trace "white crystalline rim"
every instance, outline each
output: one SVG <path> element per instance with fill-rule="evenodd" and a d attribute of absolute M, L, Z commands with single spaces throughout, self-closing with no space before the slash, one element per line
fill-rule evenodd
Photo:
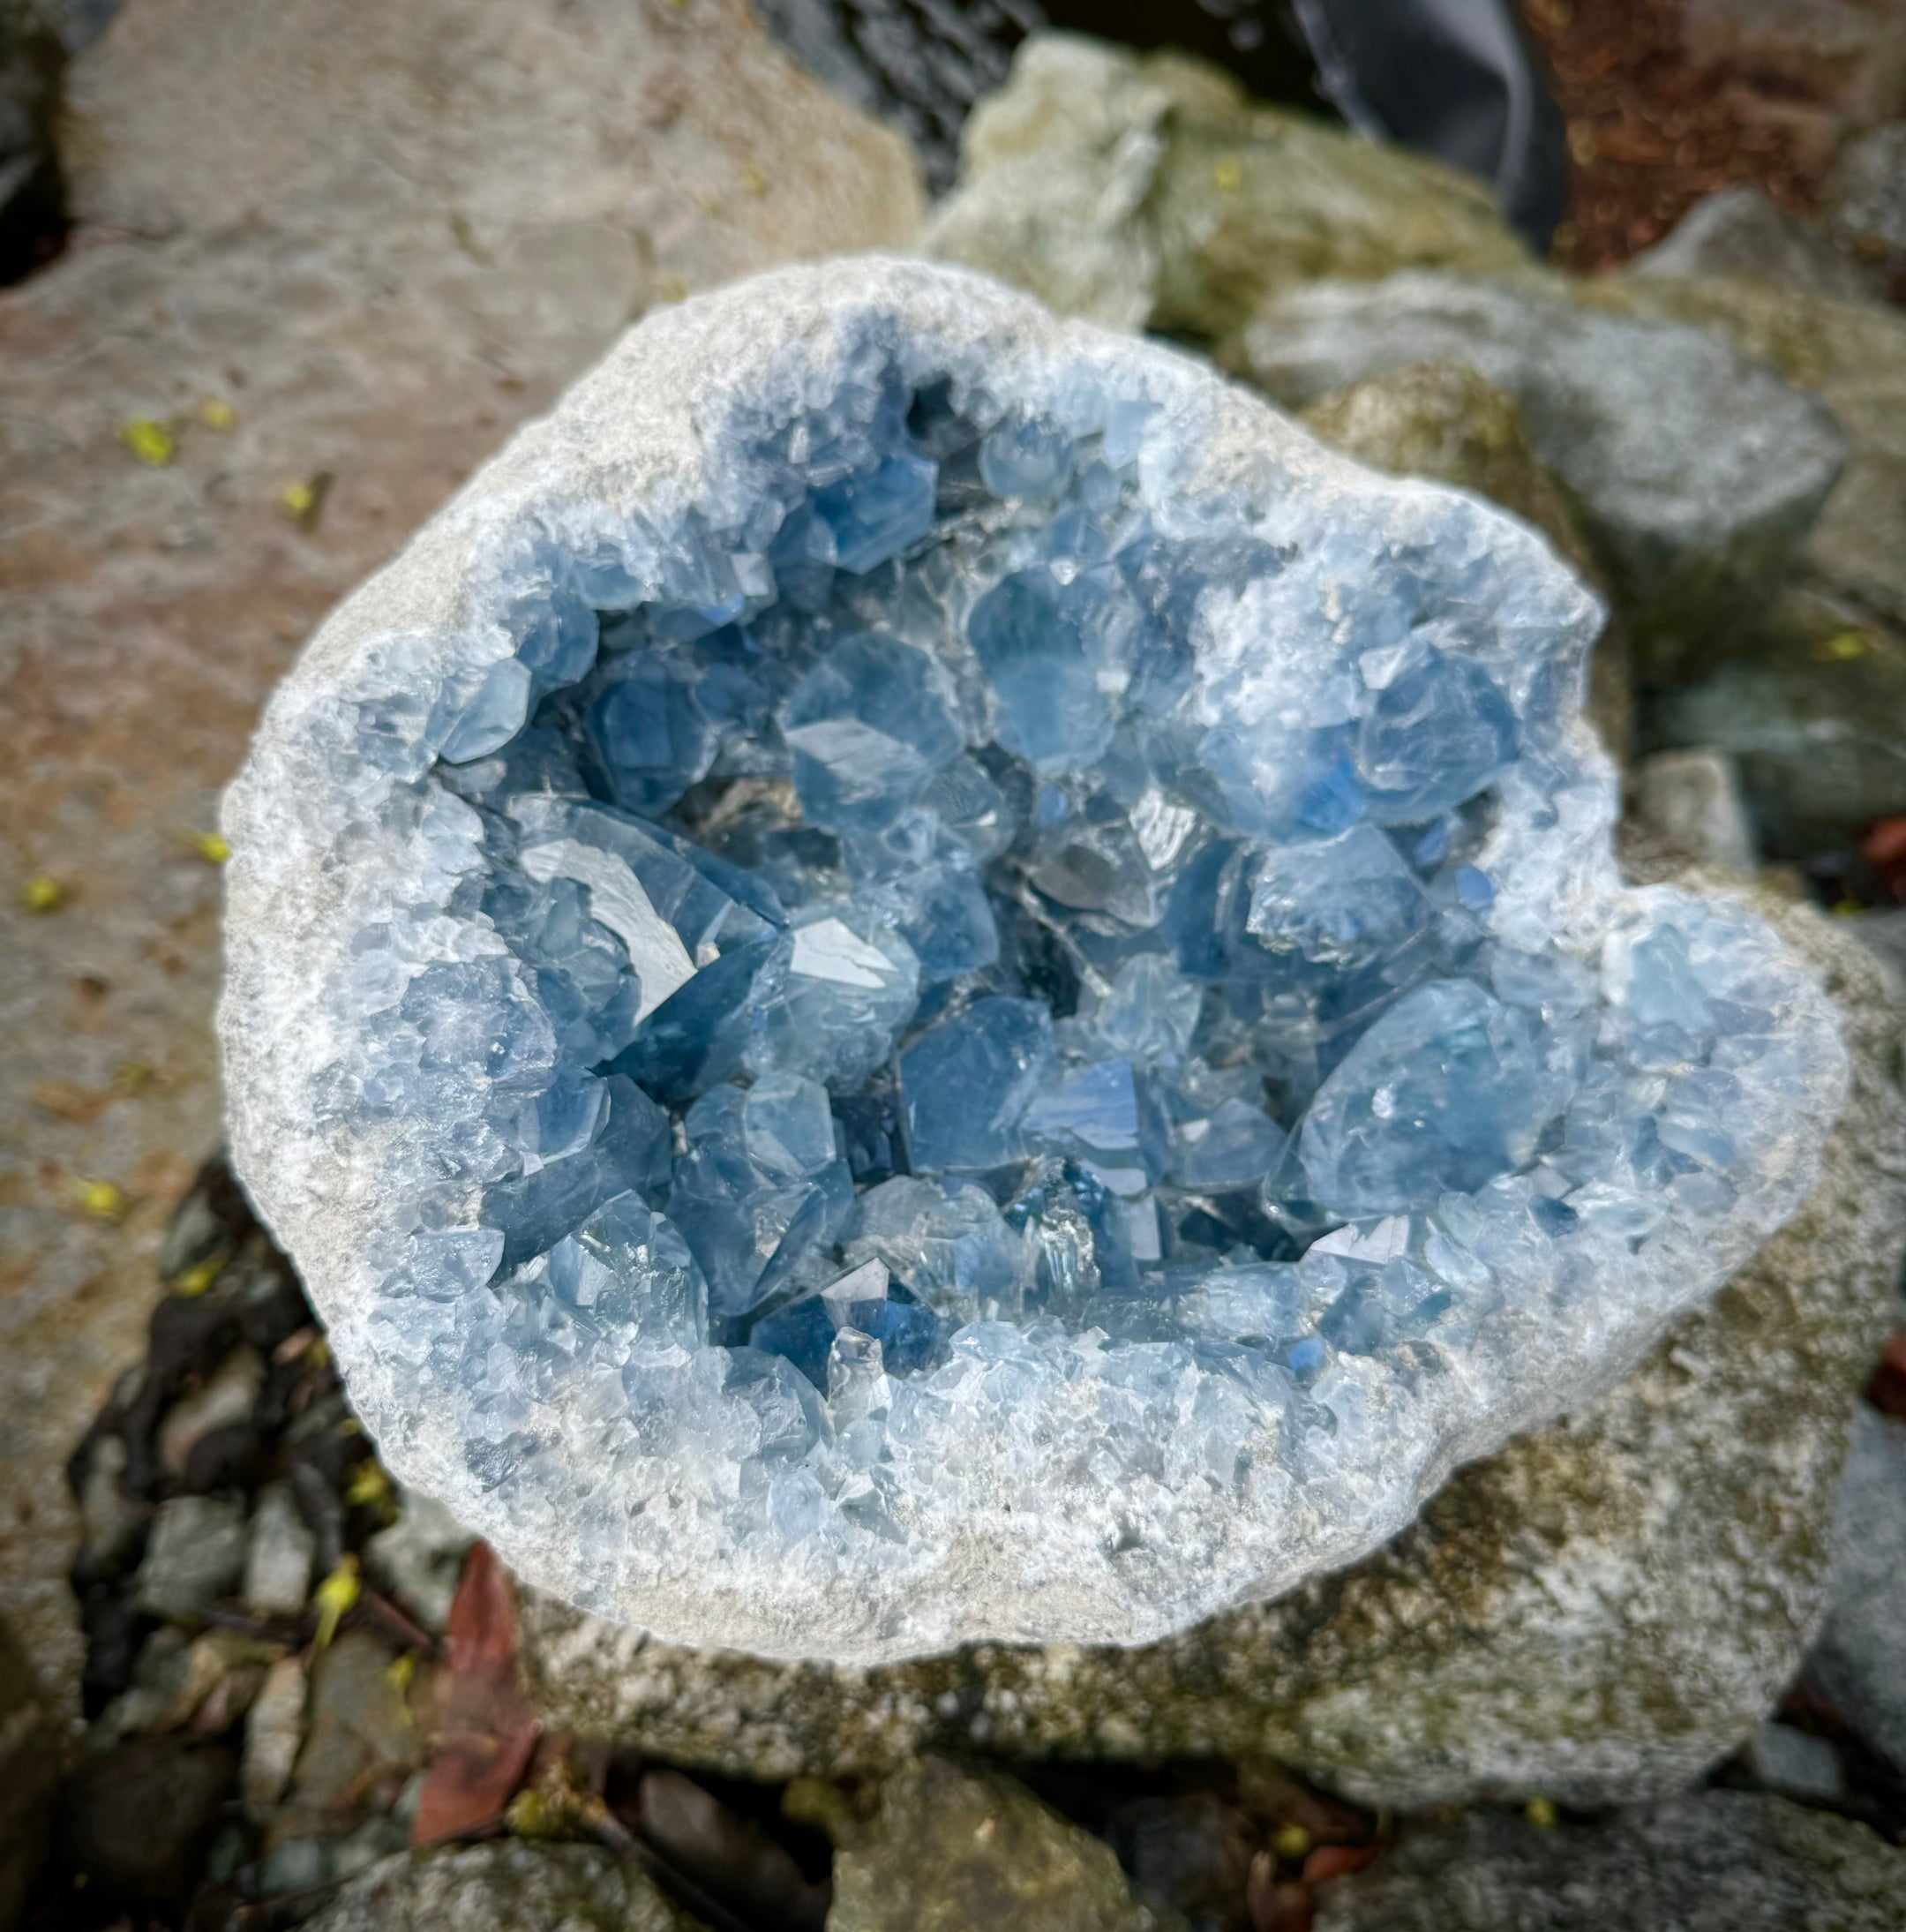
<path fill-rule="evenodd" d="M 1845 1088 L 1844 1058 L 1827 1000 L 1767 930 L 1739 912 L 1741 968 L 1782 1016 L 1789 1071 L 1768 1069 L 1736 1210 L 1717 1227 L 1668 1223 L 1647 1244 L 1647 1260 L 1590 1248 L 1554 1292 L 1514 1304 L 1451 1372 L 1411 1382 L 1384 1358 L 1343 1357 L 1311 1393 L 1341 1419 L 1336 1438 L 1307 1437 L 1301 1482 L 1259 1441 L 1248 1501 L 1196 1480 L 1173 1486 L 1091 1464 L 1113 1447 L 1102 1384 L 1088 1375 L 1045 1388 L 1009 1436 L 941 1442 L 904 1547 L 866 1537 L 844 1558 L 813 1544 L 732 1545 L 710 1515 L 658 1507 L 623 1524 L 616 1497 L 593 1493 L 586 1455 L 553 1485 L 483 1488 L 468 1470 L 456 1409 L 386 1348 L 411 1219 L 390 1177 L 423 1170 L 455 1120 L 400 1121 L 350 1134 L 319 1129 L 319 1087 L 343 1043 L 320 995 L 359 928 L 391 905 L 443 906 L 471 851 L 454 813 L 410 812 L 410 829 L 377 842 L 347 828 L 364 804 L 431 790 L 424 722 L 445 680 L 507 656 L 505 564 L 522 532 L 537 528 L 577 548 L 677 529 L 692 507 L 717 524 L 738 520 L 748 484 L 737 464 L 709 464 L 730 410 L 818 402 L 869 331 L 893 339 L 915 375 L 945 372 L 1001 402 L 1052 402 L 1057 379 L 1088 372 L 1111 392 L 1154 402 L 1137 462 L 1141 494 L 1162 527 L 1190 534 L 1219 491 L 1267 504 L 1293 485 L 1396 519 L 1448 515 L 1458 493 L 1375 476 L 1326 451 L 1259 400 L 1167 349 L 1054 319 L 1031 300 L 963 271 L 873 258 L 780 272 L 656 314 L 634 329 L 541 421 L 522 431 L 407 547 L 332 613 L 271 702 L 223 812 L 229 842 L 227 980 L 219 1011 L 234 1162 L 262 1216 L 296 1262 L 329 1330 L 354 1401 L 396 1476 L 441 1501 L 534 1583 L 673 1642 L 861 1665 L 929 1653 L 972 1639 L 1139 1644 L 1356 1559 L 1403 1527 L 1454 1467 L 1582 1400 L 1629 1369 L 1671 1319 L 1722 1282 L 1806 1197 Z M 1608 847 L 1617 798 L 1612 768 L 1579 719 L 1568 749 L 1580 768 L 1546 831 L 1517 825 L 1513 797 L 1486 863 L 1499 889 L 1490 918 L 1504 938 L 1548 930 L 1586 955 L 1610 932 L 1696 909 L 1682 894 L 1622 888 Z M 1593 601 L 1516 520 L 1472 501 L 1466 528 L 1517 568 L 1531 623 L 1581 657 L 1597 626 Z M 425 925 L 419 958 L 466 958 L 505 951 L 487 922 L 440 913 Z M 363 701 L 381 701 L 394 723 L 378 764 L 366 758 L 356 732 Z M 1338 1453 L 1367 1424 L 1373 1454 Z"/>

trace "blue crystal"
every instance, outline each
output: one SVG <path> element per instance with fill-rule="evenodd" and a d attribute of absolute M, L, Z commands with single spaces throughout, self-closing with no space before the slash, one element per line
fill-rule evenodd
<path fill-rule="evenodd" d="M 851 1090 L 888 1059 L 894 1041 L 915 1009 L 919 982 L 919 965 L 905 939 L 874 913 L 852 903 L 805 907 L 748 995 L 749 1034 L 745 1064 L 756 1074 L 781 1071 L 805 1074 L 837 1090 Z"/>
<path fill-rule="evenodd" d="M 1108 1059 L 1065 1071 L 1035 1097 L 1021 1121 L 1024 1142 L 1030 1150 L 1077 1158 L 1090 1164 L 1116 1193 L 1134 1195 L 1161 1176 L 1164 1166 L 1163 1129 L 1142 1083 L 1126 1059 Z"/>
<path fill-rule="evenodd" d="M 1356 773 L 1369 799 L 1369 815 L 1384 823 L 1415 823 L 1437 816 L 1487 788 L 1515 758 L 1518 744 L 1516 720 L 1509 702 L 1485 671 L 1467 658 L 1445 657 L 1431 647 L 1419 665 L 1404 673 L 1381 692 L 1362 723 L 1356 747 Z"/>
<path fill-rule="evenodd" d="M 505 1231 L 504 1265 L 510 1266 L 545 1250 L 592 1214 L 604 1200 L 631 1189 L 649 1195 L 665 1185 L 670 1162 L 671 1126 L 666 1113 L 630 1079 L 613 1076 L 599 1083 L 585 1144 L 484 1190 L 480 1219 Z M 559 1095 L 556 1110 L 573 1115 L 574 1108 L 571 1095 Z"/>
<path fill-rule="evenodd" d="M 723 1084 L 702 1094 L 685 1116 L 686 1150 L 676 1159 L 667 1203 L 667 1215 L 682 1234 L 708 1281 L 711 1312 L 724 1319 L 744 1316 L 768 1298 L 805 1253 L 829 1238 L 852 1203 L 852 1184 L 844 1163 L 830 1159 L 815 1169 L 789 1173 L 784 1167 L 757 1163 L 748 1145 L 747 1094 L 739 1086 Z"/>
<path fill-rule="evenodd" d="M 1402 952 L 1422 935 L 1430 922 L 1431 906 L 1414 873 L 1384 836 L 1369 824 L 1359 824 L 1333 838 L 1273 846 L 1260 858 L 1252 876 L 1247 928 L 1265 950 L 1308 968 L 1339 972 L 1361 969 Z"/>
<path fill-rule="evenodd" d="M 870 475 L 850 477 L 815 493 L 814 514 L 833 533 L 836 562 L 842 570 L 861 575 L 906 551 L 932 530 L 934 507 L 936 464 L 918 456 L 903 455 L 888 457 Z"/>
<path fill-rule="evenodd" d="M 944 674 L 928 655 L 893 638 L 864 633 L 842 640 L 796 686 L 782 709 L 782 731 L 794 752 L 794 779 L 807 818 L 832 831 L 875 830 L 894 819 L 919 795 L 934 775 L 963 748 Z"/>
<path fill-rule="evenodd" d="M 1076 453 L 1071 440 L 1058 425 L 1017 415 L 1002 422 L 987 435 L 980 447 L 979 470 L 987 489 L 998 498 L 1032 497 L 1048 498 L 1058 495 L 1072 478 Z"/>
<path fill-rule="evenodd" d="M 930 1028 L 900 1053 L 899 1070 L 905 1133 L 915 1172 L 981 1171 L 1020 1159 L 1025 1149 L 1019 1124 L 1034 1095 L 1046 1083 L 1054 1067 L 1052 1021 L 1048 1008 L 1038 1002 L 995 996 L 979 1000 L 964 1011 Z"/>
<path fill-rule="evenodd" d="M 1169 1163 L 1171 1179 L 1189 1189 L 1222 1189 L 1257 1185 L 1276 1169 L 1287 1136 L 1263 1109 L 1237 1096 L 1221 1101 L 1209 1114 L 1181 1123 L 1173 1131 Z"/>
<path fill-rule="evenodd" d="M 706 772 L 714 756 L 717 730 L 697 705 L 692 684 L 681 666 L 655 653 L 642 652 L 624 662 L 603 686 L 589 711 L 589 731 L 617 803 L 639 815 L 664 810 Z"/>
<path fill-rule="evenodd" d="M 967 1184 L 948 1186 L 912 1176 L 896 1176 L 862 1194 L 847 1230 L 846 1252 L 850 1259 L 875 1258 L 920 1302 L 942 1313 L 965 1320 L 1017 1309 L 1024 1285 L 1025 1258 L 1023 1245 L 985 1190 Z"/>
<path fill-rule="evenodd" d="M 979 601 L 968 620 L 967 634 L 998 697 L 1000 743 L 1046 774 L 1080 771 L 1107 748 L 1116 725 L 1111 695 L 1125 683 L 1137 630 L 1137 612 L 1116 575 L 1107 569 L 1089 571 L 1063 586 L 1047 571 L 1041 569 L 1011 575 Z"/>
<path fill-rule="evenodd" d="M 494 932 L 468 957 L 444 958 L 434 926 L 369 926 L 332 981 L 358 1036 L 321 1104 L 364 1123 L 438 1109 L 474 1077 L 482 1102 L 418 1214 L 434 1228 L 478 1198 L 480 1247 L 403 1251 L 419 1298 L 460 1310 L 461 1375 L 480 1402 L 485 1471 L 533 1452 L 535 1405 L 570 1364 L 612 1363 L 634 1414 L 669 1412 L 668 1350 L 726 1349 L 724 1412 L 760 1435 L 736 1507 L 814 1535 L 828 1518 L 813 1470 L 837 1455 L 858 1473 L 827 1509 L 901 1541 L 875 1446 L 905 1426 L 895 1381 L 972 1369 L 1008 1406 L 1052 1334 L 1093 1335 L 1092 1377 L 1150 1401 L 1194 1372 L 1219 1466 L 1251 1404 L 1301 1417 L 1342 1357 L 1415 1362 L 1486 1320 L 1506 1256 L 1603 1237 L 1646 1244 L 1668 1215 L 1725 1214 L 1752 1136 L 1745 1064 L 1777 1030 L 1771 1002 L 1730 974 L 1730 930 L 1697 915 L 1640 919 L 1590 961 L 1528 929 L 1523 883 L 1497 832 L 1557 811 L 1568 666 L 1521 666 L 1553 613 L 1505 588 L 1466 507 L 1422 506 L 1410 531 L 1288 489 L 1244 516 L 1160 517 L 1129 462 L 1157 405 L 1109 396 L 1082 366 L 1051 402 L 969 418 L 955 384 L 912 389 L 887 367 L 747 441 L 758 496 L 559 557 L 539 538 L 500 616 L 514 655 L 446 678 L 434 706 L 361 705 L 367 757 L 384 771 L 441 749 L 415 861 Z"/>
<path fill-rule="evenodd" d="M 1471 1192 L 1532 1161 L 1542 1133 L 1566 1103 L 1567 1093 L 1524 1010 L 1503 1005 L 1471 981 L 1443 980 L 1419 987 L 1376 1020 L 1319 1088 L 1298 1137 L 1302 1168 L 1317 1200 L 1347 1215 L 1389 1213 L 1433 1200 L 1445 1191 Z"/>

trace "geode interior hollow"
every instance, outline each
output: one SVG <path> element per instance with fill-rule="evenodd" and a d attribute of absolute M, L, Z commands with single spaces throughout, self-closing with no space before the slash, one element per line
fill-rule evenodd
<path fill-rule="evenodd" d="M 862 1664 L 984 1638 L 1138 1643 L 1356 1557 L 1401 1527 L 1452 1467 L 1602 1387 L 1746 1259 L 1807 1193 L 1846 1079 L 1830 1007 L 1766 928 L 1736 906 L 1620 883 L 1610 848 L 1616 782 L 1580 712 L 1595 604 L 1528 529 L 1459 492 L 1365 473 L 1184 356 L 1072 322 L 960 271 L 870 259 L 777 273 L 649 319 L 329 619 L 272 703 L 225 811 L 233 853 L 221 1031 L 238 1171 L 306 1277 L 363 1417 L 398 1475 L 440 1499 L 537 1585 L 674 1641 Z"/>

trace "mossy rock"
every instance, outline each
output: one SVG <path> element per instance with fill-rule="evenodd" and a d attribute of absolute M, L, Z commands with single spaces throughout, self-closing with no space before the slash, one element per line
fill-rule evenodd
<path fill-rule="evenodd" d="M 1022 43 L 1005 88 L 978 105 L 964 132 L 960 183 L 926 228 L 923 250 L 1026 288 L 1061 312 L 1215 343 L 1231 335 L 1275 291 L 1321 275 L 1377 279 L 1407 265 L 1490 272 L 1527 266 L 1528 257 L 1485 187 L 1461 172 L 1399 149 L 1368 141 L 1294 111 L 1254 104 L 1221 72 L 1176 53 L 1138 56 L 1072 34 L 1040 34 Z"/>

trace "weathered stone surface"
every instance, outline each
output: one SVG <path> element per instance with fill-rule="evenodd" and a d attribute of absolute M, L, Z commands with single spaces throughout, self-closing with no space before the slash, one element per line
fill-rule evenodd
<path fill-rule="evenodd" d="M 1732 757 L 1724 752 L 1701 748 L 1656 753 L 1638 761 L 1630 778 L 1630 810 L 1635 820 L 1667 846 L 1687 855 L 1690 861 L 1751 876 L 1756 864 L 1754 836 L 1743 801 L 1738 773 Z"/>
<path fill-rule="evenodd" d="M 1827 1619 L 1808 1663 L 1809 1674 L 1860 1738 L 1906 1772 L 1906 1423 L 1861 1406 L 1855 1417 L 1836 1527 L 1836 1547 Z"/>
<path fill-rule="evenodd" d="M 1473 491 L 1535 525 L 1565 560 L 1598 590 L 1606 590 L 1598 566 L 1564 491 L 1533 452 L 1515 398 L 1459 361 L 1414 364 L 1322 397 L 1302 410 L 1301 419 L 1318 435 L 1362 462 L 1392 473 L 1426 477 Z M 1605 745 L 1618 762 L 1625 756 L 1633 728 L 1627 627 L 1619 615 L 1613 613 L 1591 655 L 1587 710 Z"/>
<path fill-rule="evenodd" d="M 311 1932 L 695 1932 L 699 1923 L 673 1905 L 645 1875 L 591 1847 L 505 1839 L 457 1849 L 401 1854 L 376 1866 L 347 1885 L 308 1925 Z"/>
<path fill-rule="evenodd" d="M 943 1759 L 931 1758 L 901 1770 L 882 1788 L 878 1813 L 867 1826 L 846 1835 L 837 1851 L 829 1932 L 1183 1932 L 1178 1915 L 1137 1900 L 1109 1846 L 1058 1815 L 1013 1779 L 990 1770 L 962 1770 Z"/>
<path fill-rule="evenodd" d="M 1876 820 L 1906 811 L 1906 639 L 1842 598 L 1792 590 L 1732 639 L 1723 660 L 1698 681 L 1659 695 L 1647 709 L 1643 741 L 1654 746 L 1712 747 L 1732 756 L 1763 848 L 1772 857 L 1814 865 L 1843 877 L 1860 875 L 1859 842 Z"/>
<path fill-rule="evenodd" d="M 1707 1791 L 1594 1823 L 1542 1830 L 1518 1817 L 1474 1812 L 1448 1826 L 1407 1831 L 1400 1846 L 1369 1869 L 1318 1891 L 1317 1932 L 1611 1932 L 1617 1927 L 1693 1932 L 1897 1932 L 1906 1884 L 1906 1854 L 1863 1824 L 1760 1794 Z"/>
<path fill-rule="evenodd" d="M 1407 265 L 1490 271 L 1526 265 L 1528 258 L 1484 187 L 1451 169 L 1324 126 L 1300 114 L 1250 103 L 1226 75 L 1177 54 L 1138 56 L 1071 34 L 1038 34 L 1021 44 L 1007 86 L 979 105 L 963 131 L 961 183 L 927 226 L 922 248 L 1029 289 L 1056 310 L 1122 327 L 1145 327 L 1216 342 L 1230 336 L 1266 296 L 1316 276 L 1377 277 Z"/>
<path fill-rule="evenodd" d="M 172 1498 L 159 1507 L 135 1583 L 139 1606 L 153 1616 L 189 1619 L 201 1614 L 220 1597 L 236 1593 L 244 1568 L 248 1536 L 243 1503 L 236 1499 L 189 1495 Z"/>
<path fill-rule="evenodd" d="M 1878 299 L 1883 292 L 1882 278 L 1816 229 L 1793 217 L 1758 188 L 1743 184 L 1722 190 L 1696 203 L 1668 236 L 1632 259 L 1626 266 L 1627 274 L 1684 276 L 1731 276 L 1848 300 Z"/>
<path fill-rule="evenodd" d="M 1277 399 L 1301 407 L 1332 390 L 1428 359 L 1459 361 L 1517 397 L 1534 452 L 1571 492 L 1585 530 L 1635 626 L 1643 673 L 1662 676 L 1707 641 L 1717 618 L 1748 605 L 1779 577 L 1819 513 L 1845 461 L 1845 441 L 1828 410 L 1711 335 L 1692 328 L 1618 321 L 1580 307 L 1561 278 L 1494 282 L 1412 271 L 1371 285 L 1324 281 L 1270 302 L 1244 335 L 1248 374 Z M 1660 288 L 1659 278 L 1635 278 L 1634 287 Z"/>
<path fill-rule="evenodd" d="M 262 700 L 308 628 L 519 421 L 536 414 L 646 304 L 782 259 L 905 242 L 921 203 L 904 145 L 803 76 L 759 31 L 744 0 L 529 0 L 318 1 L 140 0 L 71 70 L 68 151 L 83 242 L 46 272 L 0 298 L 0 486 L 10 538 L 0 562 L 0 703 L 11 726 L 0 810 L 14 836 L 0 898 L 0 1243 L 6 1250 L 0 1358 L 0 1599 L 61 1710 L 76 1710 L 80 1643 L 66 1578 L 78 1524 L 58 1472 L 116 1376 L 139 1353 L 165 1214 L 219 1133 L 220 1094 L 211 1039 L 220 879 L 186 835 L 208 830 Z M 169 425 L 171 462 L 135 461 L 120 432 L 139 417 Z M 61 909 L 35 919 L 21 910 L 21 881 L 44 873 L 68 888 Z M 319 518 L 294 519 L 281 492 L 325 471 L 333 478 Z M 112 1180 L 128 1203 L 118 1219 L 86 1214 L 77 1179 Z M 229 431 L 199 415 L 206 399 L 236 411 Z"/>
<path fill-rule="evenodd" d="M 1906 265 L 1906 120 L 1895 120 L 1860 133 L 1842 147 L 1822 189 L 1820 219 L 1827 229 L 1849 253 L 1867 263 L 1882 277 L 1895 277 Z M 1902 66 L 1906 68 L 1906 26 L 1899 34 Z"/>
<path fill-rule="evenodd" d="M 1906 313 L 1878 304 L 1848 302 L 1730 277 L 1682 277 L 1621 274 L 1577 284 L 1580 301 L 1610 312 L 1692 325 L 1720 335 L 1743 355 L 1768 364 L 1796 387 L 1812 392 L 1830 410 L 1849 445 L 1850 458 L 1818 519 L 1804 539 L 1797 560 L 1826 590 L 1851 597 L 1895 628 L 1906 627 Z"/>
<path fill-rule="evenodd" d="M 550 1721 L 694 1763 L 765 1777 L 886 1768 L 925 1748 L 973 1746 L 1032 1755 L 1277 1755 L 1357 1797 L 1403 1805 L 1535 1791 L 1589 1805 L 1670 1790 L 1740 1744 L 1791 1677 L 1825 1608 L 1831 1515 L 1852 1397 L 1887 1321 L 1906 1222 L 1906 1103 L 1895 1081 L 1901 1022 L 1886 972 L 1861 944 L 1812 911 L 1768 903 L 1763 909 L 1817 965 L 1845 1010 L 1857 1084 L 1813 1199 L 1712 1304 L 1684 1320 L 1633 1375 L 1568 1421 L 1535 1432 L 1454 1477 L 1407 1535 L 1355 1568 L 1143 1650 L 980 1649 L 901 1667 L 853 1673 L 671 1650 L 530 1594 L 523 1611 L 526 1664 Z"/>

